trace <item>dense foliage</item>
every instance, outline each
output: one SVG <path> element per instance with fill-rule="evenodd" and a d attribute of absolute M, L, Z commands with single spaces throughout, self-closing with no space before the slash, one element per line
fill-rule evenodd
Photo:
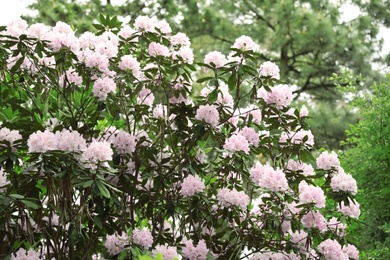
<path fill-rule="evenodd" d="M 134 259 L 146 254 L 157 258 L 174 259 L 180 256 L 186 259 L 358 259 L 358 252 L 346 235 L 346 225 L 360 215 L 359 204 L 353 199 L 357 191 L 356 181 L 342 170 L 336 152 L 323 152 L 315 160 L 311 153 L 315 140 L 306 122 L 308 111 L 303 105 L 300 109 L 290 107 L 293 96 L 291 87 L 279 79 L 279 68 L 272 62 L 259 62 L 258 45 L 247 35 L 234 40 L 229 57 L 218 51 L 209 52 L 201 63 L 194 63 L 190 39 L 183 33 L 172 33 L 169 24 L 139 15 L 132 27 L 121 25 L 116 18 L 101 16 L 96 33 L 86 32 L 78 37 L 69 25 L 61 22 L 49 28 L 39 24 L 29 25 L 19 18 L 1 30 L 0 45 L 1 82 L 0 127 L 0 227 L 1 255 L 17 259 L 27 253 L 31 260 L 41 255 L 49 259 Z M 199 69 L 206 71 L 207 76 L 196 81 L 203 86 L 198 97 L 191 96 L 193 77 Z"/>
<path fill-rule="evenodd" d="M 351 107 L 357 110 L 360 117 L 359 123 L 351 126 L 347 132 L 348 138 L 344 144 L 351 147 L 342 155 L 342 161 L 343 165 L 357 180 L 360 185 L 360 192 L 359 201 L 363 210 L 362 219 L 362 223 L 356 227 L 355 233 L 361 237 L 359 241 L 361 248 L 372 251 L 371 256 L 377 259 L 387 259 L 390 255 L 389 247 L 390 243 L 390 208 L 386 202 L 390 199 L 390 149 L 389 145 L 390 139 L 390 76 L 387 82 L 375 84 L 371 87 L 370 92 L 362 92 L 357 89 L 354 78 L 347 74 L 341 77 L 342 80 L 349 83 L 349 87 L 341 89 L 344 92 L 354 94 L 354 98 L 351 103 Z"/>

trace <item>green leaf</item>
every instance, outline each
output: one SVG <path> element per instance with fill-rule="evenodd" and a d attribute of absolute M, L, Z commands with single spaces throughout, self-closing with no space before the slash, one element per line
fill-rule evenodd
<path fill-rule="evenodd" d="M 25 58 L 23 55 L 22 57 L 18 59 L 18 61 L 14 64 L 10 70 L 11 73 L 15 73 L 20 67 L 20 66 L 23 62 Z"/>
<path fill-rule="evenodd" d="M 94 223 L 101 229 L 103 229 L 103 225 L 101 219 L 96 216 L 94 216 L 93 219 L 94 219 Z"/>
<path fill-rule="evenodd" d="M 218 98 L 218 93 L 219 93 L 218 89 L 214 89 L 208 96 L 209 102 L 211 103 L 215 103 Z"/>
<path fill-rule="evenodd" d="M 110 193 L 106 186 L 100 182 L 98 181 L 97 180 L 96 184 L 101 194 L 102 195 L 107 198 L 110 198 Z"/>
<path fill-rule="evenodd" d="M 38 209 L 40 206 L 33 202 L 28 200 L 21 200 L 22 202 L 23 203 L 28 207 L 35 209 Z"/>

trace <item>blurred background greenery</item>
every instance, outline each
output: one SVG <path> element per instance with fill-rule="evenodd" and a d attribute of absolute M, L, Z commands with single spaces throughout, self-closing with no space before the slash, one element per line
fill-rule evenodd
<path fill-rule="evenodd" d="M 380 27 L 390 27 L 390 0 L 352 0 L 348 1 L 334 0 L 280 0 L 221 0 L 217 1 L 205 0 L 164 0 L 124 1 L 94 0 L 71 1 L 37 0 L 28 7 L 36 11 L 38 15 L 22 17 L 30 23 L 40 22 L 49 25 L 54 25 L 58 21 L 66 22 L 76 28 L 79 34 L 85 31 L 94 31 L 93 25 L 100 13 L 118 16 L 123 23 L 131 26 L 137 16 L 144 15 L 167 21 L 171 26 L 174 33 L 181 31 L 190 36 L 197 61 L 202 61 L 205 54 L 213 50 L 219 50 L 227 54 L 235 38 L 244 35 L 252 37 L 261 47 L 262 59 L 259 63 L 268 60 L 274 61 L 281 69 L 281 79 L 294 87 L 295 101 L 299 108 L 303 103 L 308 107 L 312 117 L 309 123 L 316 140 L 316 149 L 326 149 L 340 152 L 343 166 L 357 179 L 360 190 L 360 201 L 362 212 L 361 223 L 351 223 L 353 242 L 358 244 L 363 259 L 390 259 L 389 241 L 390 225 L 390 158 L 389 101 L 390 96 L 385 74 L 390 62 L 390 55 L 383 52 L 383 41 L 378 36 Z M 353 10 L 360 10 L 352 20 L 343 18 Z M 344 70 L 363 77 L 356 77 L 349 73 L 336 78 L 334 74 L 342 75 Z M 384 82 L 374 88 L 375 82 Z"/>

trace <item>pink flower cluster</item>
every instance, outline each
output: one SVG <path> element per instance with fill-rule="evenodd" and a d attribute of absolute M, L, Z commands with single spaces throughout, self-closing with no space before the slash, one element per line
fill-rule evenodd
<path fill-rule="evenodd" d="M 297 162 L 293 160 L 290 159 L 287 164 L 287 166 L 286 168 L 292 171 L 302 171 L 301 174 L 305 176 L 311 176 L 315 175 L 314 169 L 311 165 L 301 162 Z"/>
<path fill-rule="evenodd" d="M 263 63 L 258 70 L 258 73 L 260 77 L 269 77 L 277 79 L 280 79 L 280 72 L 279 68 L 275 63 L 270 61 L 267 61 Z"/>
<path fill-rule="evenodd" d="M 305 228 L 318 228 L 321 233 L 324 233 L 327 229 L 327 222 L 323 215 L 318 211 L 310 211 L 303 216 L 301 220 L 302 223 Z"/>
<path fill-rule="evenodd" d="M 137 144 L 136 137 L 133 135 L 125 131 L 119 130 L 118 132 L 114 133 L 114 135 L 108 140 L 120 154 L 132 154 L 135 150 L 135 148 Z"/>
<path fill-rule="evenodd" d="M 117 235 L 118 234 L 108 235 L 106 237 L 105 246 L 107 250 L 107 252 L 111 255 L 118 255 L 125 247 L 125 246 L 129 244 L 128 240 L 129 240 L 128 236 L 126 233 L 122 233 L 121 236 Z"/>
<path fill-rule="evenodd" d="M 239 134 L 234 134 L 226 140 L 224 146 L 223 144 L 223 148 L 231 152 L 237 152 L 242 151 L 248 154 L 250 150 L 249 143 L 247 139 L 242 134 L 238 133 Z"/>
<path fill-rule="evenodd" d="M 300 257 L 293 252 L 288 253 L 284 252 L 264 252 L 262 253 L 257 253 L 253 255 L 250 259 L 251 260 L 271 260 L 269 259 L 276 260 L 300 260 Z"/>
<path fill-rule="evenodd" d="M 212 66 L 211 64 L 212 62 L 215 66 L 215 68 L 219 68 L 224 67 L 227 62 L 228 62 L 226 56 L 220 52 L 218 51 L 213 51 L 207 54 L 206 55 L 204 59 L 204 63 L 209 65 Z"/>
<path fill-rule="evenodd" d="M 201 192 L 205 189 L 205 186 L 203 182 L 199 176 L 197 175 L 194 176 L 190 175 L 184 179 L 181 185 L 181 187 L 180 194 L 184 197 L 189 197 Z"/>
<path fill-rule="evenodd" d="M 309 243 L 308 238 L 309 238 L 307 233 L 305 231 L 301 230 L 297 230 L 294 232 L 293 233 L 291 229 L 289 232 L 291 239 L 290 237 L 290 241 L 303 253 L 306 253 L 308 250 L 307 246 Z"/>
<path fill-rule="evenodd" d="M 115 81 L 111 78 L 107 76 L 103 76 L 105 77 L 99 78 L 94 82 L 92 92 L 95 97 L 102 101 L 106 100 L 109 93 L 115 93 L 116 91 L 116 85 Z"/>
<path fill-rule="evenodd" d="M 70 84 L 74 84 L 77 86 L 82 86 L 83 79 L 82 78 L 72 67 L 65 72 L 65 74 L 60 77 L 59 82 L 60 87 L 64 87 L 69 85 Z"/>
<path fill-rule="evenodd" d="M 233 98 L 231 94 L 229 93 L 228 86 L 224 83 L 222 81 L 218 87 L 219 92 L 220 91 L 218 94 L 218 97 L 216 103 L 226 106 L 231 107 L 233 106 Z M 216 88 L 212 86 L 207 86 L 201 90 L 201 96 L 206 97 Z"/>
<path fill-rule="evenodd" d="M 106 162 L 112 160 L 113 152 L 112 147 L 111 149 L 110 143 L 105 141 L 101 142 L 94 140 L 89 145 L 83 153 L 81 159 L 81 161 L 86 163 L 88 163 L 84 166 L 94 168 L 94 164 L 98 163 L 99 162 Z"/>
<path fill-rule="evenodd" d="M 136 58 L 135 58 L 131 55 L 124 55 L 123 57 L 122 55 L 120 62 L 118 63 L 118 67 L 122 70 L 126 71 L 129 70 L 132 72 L 134 77 L 139 78 L 140 76 L 140 69 L 141 71 L 140 64 Z"/>
<path fill-rule="evenodd" d="M 18 140 L 22 139 L 22 137 L 19 132 L 18 130 L 11 130 L 7 128 L 3 127 L 5 128 L 0 128 L 0 142 L 3 141 L 8 141 L 11 147 L 15 146 L 14 145 L 14 142 Z M 3 146 L 3 144 L 0 144 L 0 146 Z"/>
<path fill-rule="evenodd" d="M 166 57 L 170 55 L 169 50 L 167 47 L 161 44 L 156 42 L 153 42 L 149 44 L 148 51 L 150 56 L 154 57 L 161 56 Z"/>
<path fill-rule="evenodd" d="M 219 119 L 219 113 L 216 107 L 217 106 L 205 104 L 207 105 L 200 105 L 196 112 L 195 119 L 199 120 L 200 121 L 204 121 L 209 124 L 213 127 L 215 127 L 218 125 Z"/>
<path fill-rule="evenodd" d="M 217 196 L 218 200 L 222 203 L 223 206 L 227 207 L 233 205 L 239 206 L 242 210 L 246 209 L 249 203 L 249 196 L 247 195 L 242 191 L 239 192 L 235 190 L 229 190 L 228 188 L 224 188 L 219 190 Z"/>
<path fill-rule="evenodd" d="M 251 127 L 244 126 L 238 133 L 245 137 L 245 139 L 250 143 L 248 144 L 253 145 L 257 147 L 260 141 L 259 134 Z"/>
<path fill-rule="evenodd" d="M 153 256 L 155 257 L 160 253 L 163 257 L 164 260 L 169 260 L 178 259 L 178 257 L 177 248 L 166 244 L 164 245 L 157 245 L 153 251 Z"/>
<path fill-rule="evenodd" d="M 352 218 L 357 218 L 359 217 L 361 212 L 359 203 L 353 200 L 349 199 L 349 206 L 348 206 L 342 201 L 338 207 L 339 212 L 341 212 L 344 216 L 348 216 Z"/>
<path fill-rule="evenodd" d="M 203 239 L 199 240 L 199 241 L 196 247 L 194 245 L 192 240 L 183 239 L 184 245 L 186 246 L 182 249 L 182 253 L 185 258 L 191 260 L 205 260 L 209 251 L 207 247 L 206 243 Z"/>
<path fill-rule="evenodd" d="M 11 181 L 7 180 L 7 174 L 3 171 L 5 170 L 1 168 L 0 171 L 0 192 L 4 192 L 6 189 L 5 185 L 6 186 L 10 184 L 10 182 Z"/>
<path fill-rule="evenodd" d="M 284 173 L 281 169 L 276 169 L 276 171 L 273 167 L 259 163 L 257 163 L 257 164 L 249 170 L 253 182 L 261 188 L 270 189 L 268 190 L 275 191 L 287 191 L 289 187 L 288 184 L 286 177 Z"/>
<path fill-rule="evenodd" d="M 77 152 L 84 151 L 87 146 L 85 139 L 76 131 L 66 130 L 68 129 L 63 129 L 62 131 L 54 133 L 48 130 L 43 131 L 45 132 L 38 131 L 30 135 L 27 142 L 28 148 L 29 146 L 28 152 L 31 153 L 38 152 L 44 153 L 51 150 L 59 150 L 73 152 Z"/>
<path fill-rule="evenodd" d="M 310 185 L 307 184 L 306 181 L 301 181 L 299 185 L 299 199 L 300 204 L 313 203 L 314 203 L 317 208 L 321 208 L 325 207 L 326 198 L 323 190 L 319 187 L 314 186 Z"/>
<path fill-rule="evenodd" d="M 251 37 L 243 35 L 237 38 L 236 38 L 234 43 L 232 46 L 232 48 L 245 50 L 249 50 L 256 51 L 254 50 L 258 49 L 258 45 L 253 41 Z"/>
<path fill-rule="evenodd" d="M 314 146 L 314 137 L 311 131 L 309 130 L 300 130 L 297 132 L 292 132 L 288 133 L 284 132 L 282 133 L 279 140 L 280 144 L 284 146 L 288 141 L 294 144 L 303 144 L 309 146 Z M 303 143 L 303 139 L 307 136 L 307 140 Z"/>
<path fill-rule="evenodd" d="M 273 87 L 272 87 L 270 92 L 267 91 L 263 88 L 259 89 L 257 94 L 258 98 L 262 98 L 267 104 L 275 104 L 275 105 L 278 109 L 282 109 L 284 107 L 289 106 L 292 101 L 293 96 L 291 88 L 287 85 L 277 85 Z"/>
<path fill-rule="evenodd" d="M 137 102 L 138 104 L 142 104 L 146 105 L 150 107 L 152 106 L 155 98 L 151 90 L 146 88 L 143 88 L 139 93 L 137 98 Z"/>
<path fill-rule="evenodd" d="M 133 243 L 140 245 L 146 248 L 148 248 L 152 247 L 153 242 L 153 238 L 151 233 L 149 230 L 145 229 L 137 229 L 137 228 L 133 230 L 131 238 L 132 238 Z"/>
<path fill-rule="evenodd" d="M 327 225 L 330 230 L 331 230 L 340 237 L 344 237 L 346 234 L 346 225 L 339 221 L 336 217 L 333 217 L 328 221 Z"/>
<path fill-rule="evenodd" d="M 343 246 L 343 251 L 349 258 L 350 259 L 358 260 L 359 258 L 359 252 L 355 246 L 351 244 L 350 244 L 346 246 Z"/>
<path fill-rule="evenodd" d="M 357 193 L 357 186 L 356 181 L 352 176 L 352 175 L 344 173 L 343 171 L 339 172 L 339 173 L 334 175 L 331 180 L 330 187 L 331 187 L 333 191 L 338 192 L 342 191 L 344 192 L 348 192 L 354 195 Z"/>
<path fill-rule="evenodd" d="M 328 151 L 325 151 L 320 154 L 316 161 L 317 167 L 317 168 L 327 170 L 331 170 L 336 168 L 340 166 L 340 162 L 336 153 L 333 150 L 330 154 Z"/>
<path fill-rule="evenodd" d="M 41 257 L 40 253 L 31 248 L 27 251 L 25 249 L 21 248 L 19 248 L 19 250 L 11 256 L 10 260 L 37 260 L 44 259 L 44 257 Z"/>
<path fill-rule="evenodd" d="M 324 256 L 326 260 L 349 260 L 349 256 L 343 250 L 341 246 L 336 240 L 328 239 L 319 244 L 317 248 L 320 253 Z"/>

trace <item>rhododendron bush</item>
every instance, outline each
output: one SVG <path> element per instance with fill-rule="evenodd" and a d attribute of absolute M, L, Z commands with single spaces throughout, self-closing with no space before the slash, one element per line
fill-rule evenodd
<path fill-rule="evenodd" d="M 336 152 L 323 152 L 316 160 L 310 153 L 315 141 L 305 121 L 308 117 L 308 109 L 304 107 L 297 109 L 290 107 L 293 97 L 291 88 L 279 78 L 279 70 L 275 62 L 259 62 L 258 46 L 247 35 L 237 38 L 228 55 L 215 51 L 207 54 L 202 62 L 195 63 L 190 40 L 185 34 L 172 32 L 167 23 L 141 16 L 130 26 L 123 26 L 114 18 L 101 16 L 96 32 L 87 32 L 78 36 L 69 25 L 59 22 L 52 29 L 40 24 L 27 25 L 21 18 L 1 28 L 0 155 L 0 240 L 2 256 L 17 259 L 27 256 L 31 259 L 136 259 L 142 255 L 162 259 L 358 259 L 358 251 L 349 241 L 346 230 L 348 223 L 360 215 L 359 205 L 354 199 L 357 189 L 355 180 L 340 167 Z M 201 88 L 199 96 L 193 95 L 193 85 Z"/>

